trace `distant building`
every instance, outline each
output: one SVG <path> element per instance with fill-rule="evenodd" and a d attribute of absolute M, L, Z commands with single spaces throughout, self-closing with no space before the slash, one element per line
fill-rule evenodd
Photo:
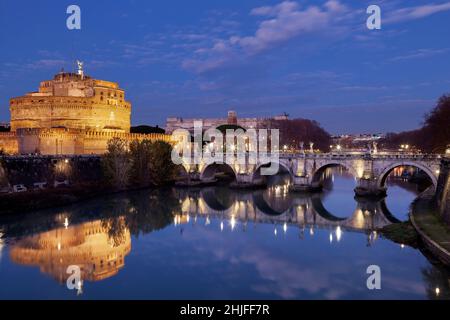
<path fill-rule="evenodd" d="M 332 136 L 332 142 L 334 146 L 340 146 L 345 149 L 350 150 L 366 150 L 369 146 L 373 146 L 373 144 L 378 142 L 379 140 L 384 138 L 386 134 L 377 133 L 379 134 L 348 134 L 336 135 Z"/>
<path fill-rule="evenodd" d="M 193 133 L 194 131 L 194 121 L 202 121 L 203 130 L 207 130 L 211 128 L 215 128 L 225 124 L 232 124 L 240 126 L 246 129 L 257 129 L 266 127 L 267 120 L 287 120 L 289 115 L 281 115 L 270 118 L 238 118 L 236 111 L 228 111 L 228 116 L 223 118 L 196 118 L 184 119 L 180 117 L 171 117 L 167 118 L 166 125 L 165 129 L 167 134 L 170 134 L 177 129 L 185 129 Z"/>
<path fill-rule="evenodd" d="M 130 133 L 131 103 L 125 100 L 125 92 L 114 82 L 95 79 L 84 75 L 80 64 L 78 73 L 70 73 L 62 71 L 55 75 L 53 79 L 41 82 L 38 91 L 28 93 L 23 96 L 10 99 L 11 131 L 0 133 L 0 148 L 9 153 L 27 154 L 31 153 L 50 154 L 100 154 L 105 152 L 108 140 L 117 137 L 127 140 L 142 139 L 156 139 L 169 140 L 168 136 L 160 134 L 142 135 Z"/>

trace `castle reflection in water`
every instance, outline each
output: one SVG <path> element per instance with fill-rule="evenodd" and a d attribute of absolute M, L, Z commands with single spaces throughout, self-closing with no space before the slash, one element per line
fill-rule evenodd
<path fill-rule="evenodd" d="M 131 236 L 164 228 L 171 224 L 176 226 L 188 223 L 196 223 L 199 218 L 207 227 L 212 219 L 220 220 L 218 231 L 228 228 L 244 231 L 248 223 L 273 224 L 275 233 L 294 227 L 299 229 L 300 233 L 307 232 L 313 235 L 316 228 L 330 230 L 330 240 L 340 240 L 342 233 L 346 231 L 367 233 L 368 246 L 378 238 L 376 230 L 391 223 L 398 221 L 387 209 L 384 201 L 356 201 L 356 209 L 347 217 L 338 217 L 329 212 L 322 203 L 323 194 L 303 195 L 289 193 L 289 180 L 281 180 L 264 190 L 244 191 L 233 191 L 226 187 L 212 187 L 197 189 L 173 189 L 162 191 L 147 191 L 110 199 L 107 206 L 96 202 L 88 203 L 72 211 L 69 209 L 63 212 L 29 216 L 20 225 L 4 222 L 1 227 L 9 241 L 10 260 L 16 264 L 39 267 L 41 272 L 49 275 L 62 284 L 66 281 L 69 275 L 67 271 L 68 266 L 75 265 L 80 267 L 83 281 L 98 281 L 114 276 L 124 267 L 126 258 L 131 249 Z"/>
<path fill-rule="evenodd" d="M 131 240 L 130 233 L 127 229 L 118 241 L 109 235 L 107 228 L 101 220 L 97 220 L 68 227 L 63 227 L 29 236 L 18 240 L 10 247 L 10 260 L 18 264 L 39 267 L 41 272 L 51 276 L 60 283 L 65 283 L 70 274 L 67 273 L 67 268 L 72 265 L 80 267 L 82 280 L 99 281 L 115 275 L 124 265 L 125 256 L 131 251 Z"/>

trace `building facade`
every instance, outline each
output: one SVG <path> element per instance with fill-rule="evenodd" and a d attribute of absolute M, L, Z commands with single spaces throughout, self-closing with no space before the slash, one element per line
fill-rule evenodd
<path fill-rule="evenodd" d="M 246 129 L 256 129 L 265 128 L 268 120 L 284 120 L 288 119 L 288 115 L 283 115 L 277 116 L 270 118 L 238 118 L 236 111 L 229 111 L 227 117 L 221 118 L 196 118 L 184 119 L 180 117 L 171 117 L 167 118 L 166 123 L 166 133 L 170 134 L 177 129 L 183 129 L 187 130 L 192 133 L 194 132 L 194 123 L 201 121 L 203 130 L 207 130 L 211 128 L 215 128 L 225 124 L 232 124 L 240 126 Z"/>
<path fill-rule="evenodd" d="M 127 140 L 159 139 L 170 142 L 170 136 L 159 134 L 130 134 L 131 110 L 131 103 L 125 100 L 125 92 L 114 82 L 95 79 L 85 76 L 81 66 L 76 74 L 62 71 L 55 75 L 53 79 L 41 82 L 38 91 L 28 93 L 23 96 L 10 99 L 11 131 L 0 133 L 0 149 L 7 153 L 14 154 L 28 154 L 32 153 L 47 154 L 100 154 L 106 151 L 107 143 L 110 139 L 117 137 Z"/>

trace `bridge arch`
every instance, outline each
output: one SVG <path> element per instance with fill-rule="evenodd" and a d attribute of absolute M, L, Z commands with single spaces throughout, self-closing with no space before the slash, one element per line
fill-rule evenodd
<path fill-rule="evenodd" d="M 267 176 L 262 176 L 261 173 L 261 168 L 270 166 L 272 163 L 276 163 L 274 162 L 273 161 L 271 162 L 263 163 L 258 165 L 255 169 L 252 175 L 252 181 L 255 181 L 262 178 L 263 177 L 269 177 Z M 293 175 L 291 171 L 287 165 L 280 161 L 278 162 L 279 168 L 277 174 L 284 173 L 288 173 L 292 182 L 293 179 Z"/>
<path fill-rule="evenodd" d="M 344 162 L 340 162 L 334 161 L 332 162 L 328 162 L 316 168 L 317 169 L 313 172 L 311 182 L 314 183 L 318 183 L 322 174 L 324 173 L 326 169 L 336 167 L 342 167 L 352 174 L 355 178 L 359 176 L 355 169 Z"/>
<path fill-rule="evenodd" d="M 221 171 L 233 176 L 235 180 L 237 176 L 237 174 L 234 168 L 230 165 L 226 163 L 219 163 L 215 162 L 206 165 L 203 167 L 200 173 L 200 178 L 201 180 L 214 178 L 215 174 Z"/>
<path fill-rule="evenodd" d="M 378 177 L 378 181 L 377 183 L 379 188 L 383 188 L 386 186 L 386 182 L 387 178 L 392 171 L 393 170 L 398 167 L 404 166 L 408 166 L 412 167 L 417 168 L 425 172 L 430 179 L 435 189 L 437 186 L 437 182 L 438 178 L 434 173 L 431 168 L 419 162 L 405 161 L 401 161 L 403 162 L 396 162 L 384 168 L 381 172 Z"/>
<path fill-rule="evenodd" d="M 181 165 L 177 165 L 176 168 L 178 175 L 178 176 L 180 180 L 185 179 L 187 179 L 189 175 L 188 170 L 185 165 L 179 164 Z"/>

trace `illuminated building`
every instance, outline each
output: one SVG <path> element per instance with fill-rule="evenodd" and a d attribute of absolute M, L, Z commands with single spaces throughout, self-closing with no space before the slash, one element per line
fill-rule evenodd
<path fill-rule="evenodd" d="M 95 79 L 84 75 L 81 64 L 77 73 L 71 73 L 62 71 L 54 76 L 52 80 L 42 81 L 37 92 L 30 92 L 23 96 L 10 99 L 11 127 L 11 132 L 0 133 L 0 148 L 10 154 L 28 154 L 32 153 L 49 154 L 100 154 L 105 152 L 109 140 L 116 137 L 129 141 L 133 140 L 154 139 L 169 141 L 169 136 L 161 134 L 153 134 L 147 135 L 130 133 L 131 103 L 125 100 L 125 91 L 119 87 L 118 83 Z"/>

